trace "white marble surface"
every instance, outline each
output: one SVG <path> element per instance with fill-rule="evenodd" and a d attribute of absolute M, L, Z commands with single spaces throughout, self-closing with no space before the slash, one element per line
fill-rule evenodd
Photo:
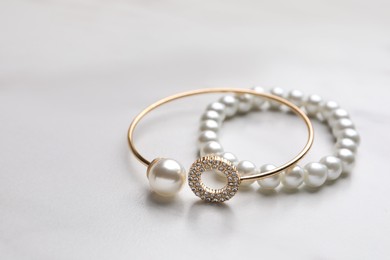
<path fill-rule="evenodd" d="M 274 259 L 389 259 L 390 209 L 389 141 L 390 121 L 389 105 L 390 67 L 390 5 L 388 1 L 249 1 L 118 1 L 62 0 L 50 1 L 1 0 L 0 8 L 0 259 L 204 259 L 265 258 Z M 263 194 L 254 185 L 252 190 L 240 193 L 223 207 L 200 204 L 186 187 L 177 200 L 162 204 L 149 193 L 144 168 L 130 155 L 126 141 L 126 130 L 133 116 L 149 103 L 172 93 L 202 87 L 225 86 L 249 87 L 255 84 L 299 89 L 336 100 L 350 112 L 362 136 L 362 142 L 356 167 L 352 174 L 316 192 Z M 227 123 L 222 134 L 222 143 L 241 157 L 261 163 L 279 163 L 293 155 L 304 137 L 300 122 L 291 116 L 267 113 L 252 115 Z M 140 126 L 137 142 L 147 156 L 173 156 L 188 167 L 195 158 L 197 119 L 205 104 L 216 97 L 204 97 L 179 102 L 157 112 Z M 330 136 L 325 127 L 315 123 L 317 134 L 316 144 L 306 160 L 317 160 L 323 155 L 331 152 Z"/>

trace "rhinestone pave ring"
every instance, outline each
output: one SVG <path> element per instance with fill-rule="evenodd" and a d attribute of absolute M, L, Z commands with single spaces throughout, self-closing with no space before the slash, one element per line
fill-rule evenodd
<path fill-rule="evenodd" d="M 210 155 L 201 158 L 195 161 L 192 165 L 189 171 L 188 180 L 189 185 L 194 194 L 204 200 L 208 202 L 223 202 L 228 200 L 232 198 L 236 193 L 240 184 L 240 177 L 236 168 L 231 162 L 218 156 Z M 217 189 L 213 189 L 206 186 L 202 181 L 201 175 L 205 172 L 214 172 L 215 174 L 218 172 L 222 173 L 226 176 L 227 180 L 227 184 L 223 188 Z"/>

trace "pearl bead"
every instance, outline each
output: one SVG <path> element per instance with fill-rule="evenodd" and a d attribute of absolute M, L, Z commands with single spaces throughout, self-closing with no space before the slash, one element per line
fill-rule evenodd
<path fill-rule="evenodd" d="M 272 176 L 258 180 L 257 182 L 260 186 L 261 188 L 266 189 L 275 189 L 278 185 L 279 187 L 281 176 L 280 178 L 280 174 L 277 174 Z M 277 167 L 271 164 L 266 164 L 260 167 L 260 173 L 262 173 L 270 171 L 276 168 Z"/>
<path fill-rule="evenodd" d="M 334 180 L 338 178 L 341 174 L 342 170 L 342 163 L 340 159 L 334 156 L 325 156 L 327 157 L 323 157 L 320 161 L 320 163 L 324 164 L 328 169 L 327 179 L 330 180 Z"/>
<path fill-rule="evenodd" d="M 294 104 L 299 107 L 303 105 L 304 97 L 304 95 L 302 91 L 298 90 L 293 90 L 289 92 L 288 95 L 287 99 Z"/>
<path fill-rule="evenodd" d="M 237 170 L 241 177 L 246 176 L 257 174 L 258 172 L 257 168 L 255 164 L 249 161 L 243 160 L 245 161 L 240 161 L 237 165 Z M 253 181 L 243 181 L 241 184 L 241 186 L 247 187 L 253 184 L 254 183 L 254 179 Z"/>
<path fill-rule="evenodd" d="M 201 156 L 204 156 L 214 154 L 219 154 L 224 151 L 220 143 L 216 141 L 211 141 L 202 145 L 200 152 Z"/>
<path fill-rule="evenodd" d="M 238 113 L 243 114 L 247 113 L 252 109 L 253 103 L 253 96 L 249 94 L 240 94 L 242 95 L 237 95 L 238 102 Z"/>
<path fill-rule="evenodd" d="M 223 117 L 225 116 L 220 114 L 216 111 L 212 110 L 209 110 L 205 111 L 201 118 L 201 120 L 213 120 L 219 122 L 217 123 L 221 123 L 225 118 Z"/>
<path fill-rule="evenodd" d="M 349 118 L 349 114 L 346 110 L 339 108 L 335 110 L 331 113 L 331 114 L 328 119 L 328 124 L 331 128 L 332 127 L 334 126 L 332 125 L 340 119 L 343 118 Z"/>
<path fill-rule="evenodd" d="M 324 164 L 316 162 L 314 162 L 307 164 L 304 168 L 304 181 L 307 186 L 314 187 L 319 187 L 324 184 L 327 178 L 328 170 L 326 166 Z"/>
<path fill-rule="evenodd" d="M 321 101 L 322 103 L 322 98 L 318 95 L 310 95 L 306 101 L 305 102 L 305 109 L 308 115 L 310 116 L 314 116 L 319 112 Z"/>
<path fill-rule="evenodd" d="M 158 194 L 162 196 L 172 196 L 178 193 L 182 187 L 185 181 L 186 172 L 183 166 L 173 159 L 160 158 L 154 160 L 148 167 L 147 175 L 152 192 L 153 191 Z"/>
<path fill-rule="evenodd" d="M 354 128 L 354 123 L 348 118 L 342 118 L 334 122 L 332 127 L 332 131 L 335 136 L 342 130 L 350 128 Z"/>
<path fill-rule="evenodd" d="M 355 153 L 357 150 L 358 146 L 356 142 L 351 139 L 347 138 L 342 138 L 337 141 L 336 146 L 335 144 L 336 149 L 340 149 L 344 148 L 348 149 L 353 152 Z"/>
<path fill-rule="evenodd" d="M 214 102 L 210 104 L 207 108 L 207 110 L 212 110 L 217 112 L 221 115 L 225 113 L 225 109 L 226 107 L 223 103 L 219 102 Z"/>
<path fill-rule="evenodd" d="M 208 119 L 210 120 L 205 120 L 201 122 L 200 129 L 200 131 L 205 131 L 209 130 L 211 131 L 218 132 L 220 130 L 220 126 L 218 122 L 214 120 Z"/>
<path fill-rule="evenodd" d="M 354 164 L 355 160 L 355 156 L 353 152 L 348 149 L 343 148 L 338 150 L 337 149 L 336 156 L 341 160 L 342 164 L 342 172 L 345 173 L 349 173 L 351 170 Z"/>
<path fill-rule="evenodd" d="M 217 141 L 218 137 L 216 133 L 216 132 L 210 130 L 206 130 L 206 131 L 201 132 L 198 138 L 198 141 L 200 145 L 204 145 L 202 144 L 212 141 Z"/>
<path fill-rule="evenodd" d="M 328 102 L 323 102 L 320 106 L 320 112 L 322 116 L 325 120 L 329 120 L 328 119 L 333 112 L 335 110 L 339 108 L 340 107 L 338 103 L 334 101 L 326 101 Z"/>
<path fill-rule="evenodd" d="M 238 159 L 233 153 L 227 152 L 225 152 L 221 154 L 221 157 L 233 163 L 233 164 L 237 164 L 238 163 Z"/>
<path fill-rule="evenodd" d="M 263 98 L 258 96 L 254 96 L 253 101 L 253 107 L 257 109 L 262 109 L 266 102 L 267 101 Z M 264 88 L 263 88 L 259 86 L 254 86 L 256 87 L 251 88 L 257 92 L 262 93 L 266 92 L 265 91 Z"/>
<path fill-rule="evenodd" d="M 303 182 L 304 178 L 304 169 L 301 167 L 297 165 L 287 170 L 282 174 L 281 175 L 281 181 L 285 188 L 286 187 L 288 189 L 295 189 L 299 187 Z"/>
<path fill-rule="evenodd" d="M 350 139 L 356 142 L 357 145 L 361 144 L 360 143 L 360 136 L 356 130 L 351 128 L 347 129 L 345 129 L 337 133 L 337 138 L 338 140 L 346 138 Z"/>
<path fill-rule="evenodd" d="M 284 98 L 284 90 L 282 88 L 276 87 L 274 88 L 272 88 L 270 92 L 271 94 L 280 97 Z M 270 109 L 280 109 L 282 106 L 280 102 L 274 101 L 269 101 L 270 107 Z"/>
<path fill-rule="evenodd" d="M 235 96 L 229 95 L 224 95 L 219 101 L 225 105 L 225 111 L 226 117 L 230 117 L 234 116 L 237 112 L 238 108 L 238 101 Z"/>

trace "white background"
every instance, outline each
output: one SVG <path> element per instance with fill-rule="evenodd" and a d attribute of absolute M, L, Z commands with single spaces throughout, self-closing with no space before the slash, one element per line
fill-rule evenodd
<path fill-rule="evenodd" d="M 50 1 L 1 0 L 0 6 L 0 259 L 235 259 L 390 259 L 390 207 L 389 143 L 390 119 L 389 106 L 390 66 L 390 5 L 388 1 L 249 1 L 120 1 L 61 0 Z M 241 191 L 230 201 L 222 205 L 209 205 L 199 202 L 186 186 L 175 200 L 162 202 L 149 193 L 145 169 L 129 152 L 125 134 L 132 118 L 144 107 L 160 98 L 178 92 L 198 88 L 224 86 L 247 88 L 254 85 L 282 87 L 287 90 L 299 89 L 309 94 L 316 93 L 338 102 L 349 111 L 363 139 L 353 173 L 315 192 L 303 189 L 292 194 L 281 191 L 270 194 L 262 192 L 256 184 L 248 191 Z M 297 152 L 305 138 L 302 123 L 293 116 L 280 113 L 255 113 L 225 123 L 221 140 L 227 150 L 234 151 L 240 158 L 253 160 L 256 164 L 284 162 Z M 174 103 L 158 111 L 143 122 L 137 132 L 137 144 L 147 157 L 167 156 L 175 158 L 188 168 L 196 157 L 196 135 L 199 116 L 204 107 L 217 96 L 203 96 Z M 306 160 L 316 160 L 332 152 L 332 139 L 326 127 L 315 122 L 316 138 L 315 145 Z"/>

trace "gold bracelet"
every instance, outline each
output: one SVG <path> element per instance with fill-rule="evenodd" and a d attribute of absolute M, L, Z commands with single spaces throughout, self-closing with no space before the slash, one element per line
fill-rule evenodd
<path fill-rule="evenodd" d="M 288 107 L 297 115 L 302 118 L 307 128 L 308 134 L 307 142 L 302 150 L 293 159 L 282 165 L 269 171 L 252 175 L 240 176 L 234 164 L 216 154 L 202 157 L 196 160 L 192 165 L 189 171 L 188 182 L 191 189 L 195 194 L 203 200 L 210 202 L 223 202 L 232 198 L 237 192 L 241 182 L 257 180 L 273 176 L 292 167 L 305 156 L 312 146 L 314 138 L 314 133 L 312 125 L 306 114 L 295 105 L 283 98 L 271 94 L 258 92 L 254 90 L 233 88 L 213 88 L 211 89 L 204 89 L 194 90 L 173 95 L 160 100 L 147 107 L 136 116 L 129 127 L 128 134 L 128 142 L 131 150 L 137 159 L 147 167 L 147 175 L 151 189 L 158 194 L 162 196 L 172 196 L 179 192 L 185 181 L 186 172 L 183 166 L 175 160 L 167 158 L 157 158 L 151 161 L 142 156 L 134 144 L 134 132 L 141 119 L 149 113 L 162 105 L 181 98 L 203 94 L 212 93 L 224 93 L 249 94 L 271 100 L 279 103 Z M 215 189 L 207 187 L 201 180 L 202 173 L 211 171 L 223 173 L 227 179 L 227 183 L 222 189 Z"/>

